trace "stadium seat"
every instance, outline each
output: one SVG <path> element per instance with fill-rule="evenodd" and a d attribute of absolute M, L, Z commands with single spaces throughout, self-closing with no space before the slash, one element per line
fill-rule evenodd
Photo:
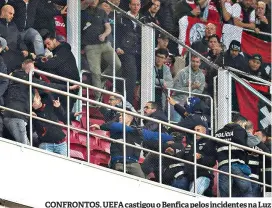
<path fill-rule="evenodd" d="M 104 152 L 98 151 L 94 151 L 96 150 L 92 151 L 91 152 L 90 162 L 92 163 L 95 164 L 102 166 L 108 167 L 110 160 L 110 154 Z"/>
<path fill-rule="evenodd" d="M 104 117 L 101 113 L 97 107 L 91 107 L 90 105 L 89 110 L 89 114 L 90 118 L 104 119 Z M 87 108 L 86 106 L 82 106 L 82 113 L 86 115 L 87 113 Z"/>
<path fill-rule="evenodd" d="M 89 123 L 90 121 L 90 125 L 95 124 L 101 125 L 106 122 L 102 119 L 90 118 Z M 82 114 L 82 117 L 80 121 L 81 123 L 82 128 L 87 129 L 87 119 L 86 114 Z"/>

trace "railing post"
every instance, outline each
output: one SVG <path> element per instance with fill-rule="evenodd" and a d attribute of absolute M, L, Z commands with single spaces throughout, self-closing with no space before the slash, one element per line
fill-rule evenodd
<path fill-rule="evenodd" d="M 231 156 L 232 158 L 231 153 L 231 144 L 229 144 L 228 152 L 229 152 L 228 164 L 229 170 L 228 174 L 229 178 L 229 196 L 231 199 L 232 193 L 232 186 L 231 171 Z"/>
<path fill-rule="evenodd" d="M 167 115 L 168 123 L 172 122 L 171 121 L 171 111 L 170 104 L 171 103 L 167 102 Z M 171 90 L 168 88 L 167 89 L 167 96 L 170 97 Z"/>
<path fill-rule="evenodd" d="M 191 72 L 192 72 L 191 65 L 191 51 L 189 51 L 189 63 L 188 68 L 189 66 L 189 80 L 188 87 L 189 97 L 191 97 L 191 92 L 192 94 L 191 90 L 192 91 L 191 87 L 192 85 L 191 81 L 192 83 Z"/>
<path fill-rule="evenodd" d="M 32 86 L 30 83 L 29 88 L 29 107 L 30 119 L 29 123 L 30 121 L 30 131 L 29 133 L 30 137 L 29 135 L 30 139 L 29 137 L 30 146 L 33 146 L 33 123 L 32 108 Z M 32 84 L 32 72 L 33 71 L 29 72 L 29 80 Z"/>
<path fill-rule="evenodd" d="M 196 150 L 197 147 L 196 142 L 196 136 L 198 135 L 194 134 L 194 148 L 193 146 L 194 150 L 194 192 L 196 195 L 197 191 L 197 187 L 196 183 L 197 179 L 197 165 L 196 167 L 197 162 L 196 155 L 197 151 Z"/>
<path fill-rule="evenodd" d="M 91 145 L 90 138 L 90 134 L 89 136 L 90 128 L 90 121 L 88 120 L 90 120 L 89 116 L 90 118 L 89 111 L 89 88 L 86 88 L 87 92 L 87 99 L 88 99 L 86 107 L 87 107 L 87 121 L 86 119 L 87 125 L 87 160 L 89 164 L 90 160 L 90 143 Z"/>
<path fill-rule="evenodd" d="M 114 19 L 113 26 L 113 50 L 114 48 L 113 53 L 113 92 L 117 91 L 116 90 L 116 78 L 115 80 L 116 74 L 116 54 L 115 56 L 116 52 L 116 44 L 115 42 L 116 38 L 115 40 L 116 32 L 116 12 L 117 11 L 113 10 Z"/>
<path fill-rule="evenodd" d="M 124 173 L 126 173 L 126 159 L 127 161 L 126 156 L 126 126 L 125 122 L 126 118 L 126 113 L 123 112 L 122 115 L 123 113 L 123 119 L 122 123 L 123 121 L 123 127 L 122 125 L 123 129 L 123 139 L 124 143 L 123 148 L 123 161 L 124 169 Z M 125 112 L 126 108 L 125 104 L 123 104 L 123 105 L 123 109 Z M 123 99 L 123 103 L 125 102 Z"/>
<path fill-rule="evenodd" d="M 81 5 L 80 1 L 74 0 L 68 0 L 67 3 L 68 8 L 67 15 L 67 41 L 71 46 L 71 50 L 76 60 L 77 65 L 79 73 L 80 75 L 81 71 L 81 22 Z M 77 101 L 76 107 L 77 111 L 81 112 L 80 105 Z"/>
<path fill-rule="evenodd" d="M 262 160 L 263 158 L 263 165 L 262 170 L 263 168 L 263 174 L 262 172 L 263 176 L 263 195 L 265 198 L 266 192 L 266 185 L 265 187 L 266 181 L 265 166 L 265 156 L 264 154 Z"/>
<path fill-rule="evenodd" d="M 67 99 L 67 104 L 66 108 L 67 107 L 66 111 L 67 115 L 67 127 L 68 125 L 67 132 L 67 156 L 70 157 L 70 103 L 69 88 L 69 81 L 67 81 L 67 94 L 68 92 Z"/>
<path fill-rule="evenodd" d="M 217 101 L 218 97 L 217 94 L 218 96 L 217 89 L 217 76 L 213 78 L 214 92 L 213 91 L 214 98 L 213 96 L 214 106 L 214 119 L 215 123 L 213 128 L 215 133 L 216 131 L 217 133 L 218 127 L 218 108 Z M 211 120 L 213 119 L 212 117 Z"/>
<path fill-rule="evenodd" d="M 159 183 L 162 183 L 162 154 L 161 156 L 162 152 L 162 145 L 161 132 L 162 128 L 161 127 L 161 123 L 159 123 Z"/>
<path fill-rule="evenodd" d="M 154 89 L 155 84 L 154 79 L 155 81 L 154 72 L 154 51 L 155 45 L 154 34 L 154 30 L 153 28 L 146 25 L 141 27 L 142 31 L 141 48 L 142 53 L 141 54 L 141 70 L 142 74 L 141 79 L 141 106 L 142 112 L 141 111 L 142 116 L 144 113 L 143 111 L 145 103 L 149 101 L 154 100 L 154 96 L 155 88 Z"/>
<path fill-rule="evenodd" d="M 226 125 L 227 123 L 231 122 L 231 110 L 232 112 L 231 104 L 232 106 L 231 97 L 232 92 L 231 87 L 231 77 L 228 71 L 221 68 L 219 68 L 218 73 L 218 115 L 220 115 L 218 118 L 218 127 L 219 129 Z"/>

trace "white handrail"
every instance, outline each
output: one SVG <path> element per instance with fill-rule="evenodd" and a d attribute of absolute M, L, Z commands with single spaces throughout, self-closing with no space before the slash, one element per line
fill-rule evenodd
<path fill-rule="evenodd" d="M 225 69 L 230 70 L 228 71 L 234 72 L 236 73 L 247 77 L 260 82 L 266 85 L 271 86 L 272 86 L 272 83 L 261 78 L 251 75 L 240 70 L 236 69 L 232 67 L 226 66 Z"/>
<path fill-rule="evenodd" d="M 247 31 L 252 33 L 264 35 L 267 36 L 272 36 L 272 34 L 270 33 L 260 31 L 259 33 L 258 33 L 254 30 L 249 29 L 245 28 L 242 29 L 245 31 Z"/>

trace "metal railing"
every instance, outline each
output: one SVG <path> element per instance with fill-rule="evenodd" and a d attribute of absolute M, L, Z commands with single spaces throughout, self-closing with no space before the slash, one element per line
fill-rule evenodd
<path fill-rule="evenodd" d="M 263 32 L 262 31 L 258 32 L 258 33 L 254 30 L 243 28 L 243 30 L 249 32 L 257 34 L 259 34 L 267 36 L 272 36 L 272 34 L 271 33 Z"/>
<path fill-rule="evenodd" d="M 160 175 L 160 183 L 162 183 L 162 157 L 171 159 L 188 164 L 193 165 L 195 170 L 199 167 L 209 170 L 215 171 L 229 176 L 230 178 L 233 177 L 256 183 L 264 187 L 264 196 L 265 194 L 265 187 L 272 187 L 271 185 L 265 184 L 265 174 L 262 182 L 257 182 L 253 180 L 222 171 L 202 165 L 196 163 L 196 135 L 206 138 L 210 139 L 216 142 L 227 144 L 229 147 L 229 167 L 231 164 L 231 148 L 232 146 L 236 147 L 256 153 L 263 156 L 263 160 L 267 157 L 272 158 L 272 155 L 267 153 L 263 152 L 247 147 L 231 142 L 220 139 L 204 134 L 165 122 L 148 117 L 140 115 L 136 113 L 128 111 L 124 108 L 123 109 L 115 107 L 89 99 L 75 95 L 69 92 L 65 92 L 38 84 L 28 81 L 23 80 L 1 73 L 0 72 L 0 77 L 7 78 L 34 87 L 46 90 L 63 95 L 68 97 L 82 100 L 86 102 L 106 107 L 119 112 L 123 114 L 124 119 L 126 114 L 137 117 L 143 119 L 155 122 L 159 124 L 159 136 L 158 140 L 159 144 L 159 152 L 158 152 L 134 145 L 126 142 L 125 124 L 123 123 L 122 127 L 124 141 L 120 141 L 97 134 L 90 131 L 89 124 L 87 126 L 87 131 L 77 128 L 70 126 L 70 122 L 66 125 L 62 124 L 38 117 L 33 117 L 33 115 L 14 110 L 6 107 L 0 106 L 0 108 L 6 110 L 21 114 L 39 120 L 49 123 L 57 125 L 69 129 L 73 129 L 88 134 L 87 140 L 88 144 L 90 139 L 89 135 L 93 135 L 102 138 L 106 140 L 124 145 L 123 154 L 124 160 L 124 164 L 126 164 L 126 147 L 132 147 L 137 149 L 147 151 L 159 155 L 160 161 L 159 165 Z M 161 125 L 163 125 L 182 131 L 189 133 L 194 135 L 194 163 L 183 159 L 178 158 L 162 153 Z M 118 94 L 107 91 L 61 77 L 37 70 L 33 70 L 32 72 L 49 76 L 53 78 L 65 81 L 69 84 L 77 84 L 83 87 L 90 88 L 105 93 L 124 98 Z M 263 170 L 265 170 L 265 161 L 263 161 L 263 166 Z M 126 165 L 124 165 L 124 171 L 126 174 Z M 68 142 L 70 142 L 69 133 L 68 135 Z M 87 145 L 88 155 L 90 150 Z M 229 196 L 231 197 L 231 187 Z M 30 93 L 30 97 L 33 95 Z M 88 157 L 88 163 L 89 161 L 89 155 Z M 30 108 L 33 106 L 31 104 Z M 87 114 L 88 118 L 90 116 Z M 32 76 L 32 73 L 29 74 Z M 196 176 L 193 177 L 196 179 Z M 195 191 L 196 193 L 196 186 Z"/>

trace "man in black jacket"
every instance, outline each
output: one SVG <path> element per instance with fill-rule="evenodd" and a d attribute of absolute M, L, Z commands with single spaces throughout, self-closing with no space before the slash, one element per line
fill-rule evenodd
<path fill-rule="evenodd" d="M 35 65 L 36 66 L 40 69 L 47 72 L 76 81 L 80 81 L 79 74 L 75 58 L 71 50 L 71 46 L 67 43 L 63 42 L 63 44 L 56 40 L 55 36 L 49 33 L 43 37 L 45 46 L 53 53 L 53 57 L 48 59 L 43 57 L 36 58 Z M 67 108 L 67 98 L 64 96 L 57 96 L 60 97 L 60 98 L 62 105 L 66 110 Z M 67 83 L 50 77 L 49 79 L 52 83 L 65 84 Z M 70 112 L 76 100 L 70 98 Z M 78 90 L 74 90 L 70 92 L 77 95 L 78 91 Z"/>
<path fill-rule="evenodd" d="M 167 118 L 163 112 L 163 111 L 159 109 L 159 107 L 157 103 L 152 101 L 148 101 L 150 102 L 147 102 L 144 108 L 144 112 L 145 116 L 147 116 L 151 118 L 160 120 L 166 122 L 167 122 Z M 144 124 L 143 128 L 153 131 L 159 131 L 159 124 L 155 122 L 147 120 L 143 120 L 143 124 Z M 166 130 L 162 125 L 162 131 L 165 132 Z"/>
<path fill-rule="evenodd" d="M 7 92 L 7 96 L 5 98 L 5 106 L 12 109 L 25 113 L 29 113 L 30 109 L 29 97 L 30 95 L 29 90 L 29 86 L 25 84 L 14 81 L 10 81 Z M 26 125 L 29 119 L 28 116 L 26 116 L 9 111 L 4 111 L 4 124 L 16 141 L 25 144 L 30 144 L 27 136 Z M 34 64 L 32 60 L 27 59 L 23 62 L 21 70 L 17 70 L 12 73 L 12 76 L 27 81 L 29 80 L 29 73 L 31 69 L 34 69 Z M 57 89 L 66 91 L 68 86 L 64 85 L 51 83 L 47 83 L 38 79 L 33 77 L 32 82 L 36 83 L 50 87 L 57 88 Z M 78 86 L 74 85 L 70 87 L 70 91 L 79 87 Z"/>
<path fill-rule="evenodd" d="M 2 7 L 1 12 L 0 25 L 1 37 L 5 38 L 7 42 L 7 46 L 6 50 L 3 50 L 1 54 L 7 67 L 7 72 L 8 74 L 14 70 L 20 67 L 24 59 L 23 53 L 27 53 L 25 52 L 28 51 L 27 47 L 20 37 L 18 28 L 13 20 L 13 17 L 15 12 L 13 7 L 9 5 L 6 5 Z"/>
<path fill-rule="evenodd" d="M 211 190 L 213 182 L 213 171 L 203 168 L 197 167 L 197 173 L 194 172 L 194 166 L 190 164 L 185 163 L 184 172 L 183 177 L 173 180 L 173 186 L 179 188 L 186 190 L 190 190 L 192 192 L 203 195 L 205 191 L 209 188 Z M 196 155 L 195 155 L 197 163 L 211 168 L 215 166 L 216 160 L 216 155 L 215 146 L 213 141 L 198 135 L 196 137 Z M 185 149 L 183 159 L 192 162 L 194 161 L 194 141 L 188 143 Z M 196 131 L 203 134 L 206 134 L 206 129 L 203 125 L 198 125 L 193 129 Z M 197 174 L 196 182 L 194 180 L 194 175 Z M 195 191 L 195 187 L 196 188 L 196 192 Z"/>
<path fill-rule="evenodd" d="M 39 137 L 39 148 L 52 152 L 63 155 L 67 156 L 67 147 L 66 136 L 64 132 L 62 131 L 62 127 L 52 124 L 38 120 L 34 118 L 33 123 L 34 128 Z M 67 119 L 66 114 L 60 104 L 59 100 L 51 100 L 49 93 L 41 98 L 37 90 L 35 90 L 35 95 L 33 99 L 32 108 L 33 106 L 33 112 L 39 117 L 52 121 L 57 122 L 61 121 L 67 124 Z"/>
<path fill-rule="evenodd" d="M 39 34 L 37 30 L 33 29 L 37 11 L 38 5 L 40 0 L 8 0 L 8 2 L 7 3 L 13 6 L 15 10 L 14 20 L 20 32 L 20 36 L 22 40 L 26 43 L 31 43 L 34 47 L 35 55 L 40 56 L 44 55 L 45 51 L 44 52 L 44 47 L 41 35 Z M 24 55 L 26 57 L 30 54 L 26 51 L 25 50 Z"/>
<path fill-rule="evenodd" d="M 116 30 L 117 31 L 116 38 L 116 51 L 120 58 L 122 65 L 122 70 L 123 76 L 126 80 L 126 84 L 127 92 L 127 100 L 132 104 L 134 100 L 134 90 L 136 86 L 136 80 L 140 80 L 141 66 L 141 26 L 136 23 L 125 17 L 122 16 L 121 23 L 117 25 Z M 126 13 L 139 20 L 140 20 L 142 16 L 139 12 L 141 7 L 141 3 L 140 0 L 131 0 L 129 4 L 130 10 Z M 118 90 L 121 91 L 123 90 Z"/>
<path fill-rule="evenodd" d="M 249 59 L 248 63 L 244 71 L 245 72 L 251 75 L 258 77 L 267 81 L 271 81 L 271 72 L 270 70 L 270 75 L 266 73 L 266 72 L 263 66 L 262 65 L 262 56 L 259 54 L 253 54 Z"/>
<path fill-rule="evenodd" d="M 223 128 L 216 132 L 216 137 L 225 141 L 233 142 L 247 147 L 247 138 L 248 136 L 246 131 L 245 126 L 248 120 L 242 116 L 238 114 L 239 115 L 234 115 L 232 120 L 233 122 L 226 125 Z M 246 151 L 240 148 L 231 145 L 231 173 L 243 177 L 248 178 L 251 173 L 250 167 L 246 165 Z M 251 182 L 236 178 L 232 178 L 231 184 L 232 192 L 232 197 L 252 197 L 252 189 Z M 224 143 L 217 142 L 216 144 L 218 165 L 218 169 L 225 172 L 229 173 L 229 145 Z M 229 176 L 224 174 L 219 173 L 219 185 L 220 197 L 229 197 Z"/>
<path fill-rule="evenodd" d="M 224 56 L 225 59 L 223 64 L 226 66 L 229 66 L 242 71 L 246 68 L 246 61 L 244 56 L 240 54 L 241 50 L 241 44 L 240 42 L 236 40 L 232 40 L 230 44 L 229 48 L 226 52 Z"/>

